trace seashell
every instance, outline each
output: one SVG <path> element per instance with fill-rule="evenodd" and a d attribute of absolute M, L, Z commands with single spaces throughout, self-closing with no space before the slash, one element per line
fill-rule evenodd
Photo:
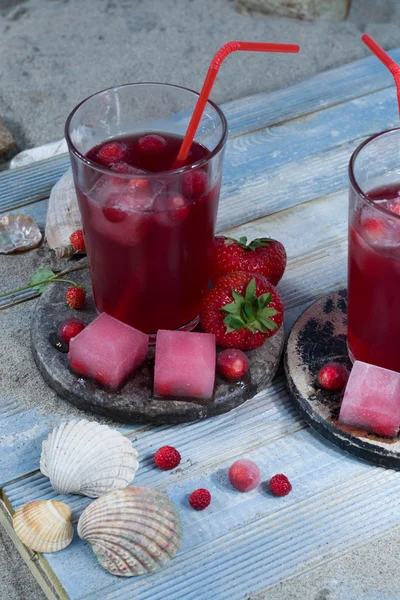
<path fill-rule="evenodd" d="M 41 500 L 28 503 L 18 508 L 13 517 L 13 524 L 14 530 L 19 539 L 29 548 L 38 552 L 55 552 L 61 550 L 69 545 L 73 538 L 73 527 L 71 523 L 71 510 L 69 506 L 61 501 L 49 500 Z"/>
<path fill-rule="evenodd" d="M 22 214 L 9 214 L 0 218 L 0 253 L 3 254 L 26 251 L 36 247 L 41 243 L 42 235 L 37 225 L 29 216 Z"/>
<path fill-rule="evenodd" d="M 116 430 L 93 421 L 75 419 L 67 423 L 63 423 L 52 431 L 46 440 L 42 441 L 42 451 L 40 461 L 40 469 L 43 475 L 48 476 L 55 491 L 61 494 L 74 493 L 96 498 L 110 491 L 126 487 L 133 479 L 138 468 L 138 454 L 129 440 Z"/>
<path fill-rule="evenodd" d="M 74 251 L 70 242 L 70 235 L 78 229 L 82 229 L 82 223 L 71 169 L 69 169 L 54 186 L 50 194 L 49 203 L 46 220 L 45 232 L 45 236 L 50 248 L 55 250 L 57 258 L 62 258 L 72 255 Z"/>
<path fill-rule="evenodd" d="M 85 509 L 78 522 L 78 534 L 80 538 L 89 542 L 101 566 L 114 575 L 123 576 L 137 576 L 157 570 L 174 557 L 179 547 L 182 533 L 179 515 L 175 506 L 166 495 L 154 489 L 142 487 L 129 487 L 123 490 L 112 492 L 96 500 Z"/>

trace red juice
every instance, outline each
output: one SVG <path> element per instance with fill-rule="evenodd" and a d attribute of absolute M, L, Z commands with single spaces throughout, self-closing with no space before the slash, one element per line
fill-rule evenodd
<path fill-rule="evenodd" d="M 77 190 L 91 272 L 93 291 L 97 309 L 121 320 L 148 334 L 156 333 L 158 329 L 173 329 L 193 326 L 198 315 L 200 298 L 207 289 L 209 274 L 209 257 L 212 245 L 218 204 L 221 174 L 212 172 L 209 161 L 183 173 L 170 172 L 183 138 L 170 134 L 141 133 L 112 139 L 89 150 L 86 155 L 87 159 L 110 170 L 103 173 L 96 171 L 93 182 L 85 183 L 87 193 Z M 185 165 L 190 165 L 210 156 L 209 150 L 194 142 Z"/>
<path fill-rule="evenodd" d="M 348 345 L 352 358 L 396 371 L 400 371 L 400 353 L 399 349 L 400 327 L 400 183 L 371 189 L 366 195 L 375 205 L 386 210 L 380 211 L 364 202 L 355 212 L 349 225 L 349 274 L 348 297 Z"/>

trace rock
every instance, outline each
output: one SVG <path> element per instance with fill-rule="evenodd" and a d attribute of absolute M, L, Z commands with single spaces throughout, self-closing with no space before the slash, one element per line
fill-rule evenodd
<path fill-rule="evenodd" d="M 14 137 L 4 124 L 3 120 L 0 116 L 0 158 L 6 158 L 8 154 L 12 151 L 15 146 L 15 141 Z"/>
<path fill-rule="evenodd" d="M 236 6 L 239 10 L 242 9 L 254 10 L 265 13 L 283 17 L 289 17 L 307 20 L 321 19 L 326 20 L 339 21 L 345 19 L 350 8 L 350 4 L 351 0 L 236 0 Z"/>

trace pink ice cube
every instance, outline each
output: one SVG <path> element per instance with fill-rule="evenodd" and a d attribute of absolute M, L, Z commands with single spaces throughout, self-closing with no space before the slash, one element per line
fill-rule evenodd
<path fill-rule="evenodd" d="M 397 435 L 400 425 L 400 373 L 395 372 L 359 361 L 355 361 L 346 388 L 340 411 L 339 420 L 341 424 L 358 428 L 381 435 L 393 437 Z"/>
<path fill-rule="evenodd" d="M 193 332 L 158 330 L 156 344 L 154 391 L 154 395 L 158 397 L 166 397 L 204 399 L 212 399 L 215 377 L 216 353 L 215 335 L 211 334 Z"/>
<path fill-rule="evenodd" d="M 74 372 L 87 377 L 92 378 L 106 387 L 111 391 L 116 391 L 126 380 L 145 360 L 148 350 L 148 336 L 126 324 L 121 322 L 105 313 L 102 313 L 79 334 L 70 341 L 68 358 L 70 366 Z"/>

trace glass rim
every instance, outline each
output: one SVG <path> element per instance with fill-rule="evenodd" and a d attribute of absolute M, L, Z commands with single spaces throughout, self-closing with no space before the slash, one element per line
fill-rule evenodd
<path fill-rule="evenodd" d="M 148 86 L 158 86 L 175 88 L 189 92 L 199 97 L 199 93 L 189 88 L 173 84 L 158 82 L 134 82 L 106 88 L 90 95 L 80 102 L 70 113 L 66 120 L 64 132 L 69 150 L 81 161 L 92 168 L 107 175 L 113 174 L 113 176 L 120 177 L 124 179 L 132 179 L 132 173 L 121 173 L 104 166 L 99 165 L 86 157 L 78 150 L 72 141 L 70 136 L 69 129 L 72 118 L 83 104 L 94 97 L 110 91 L 115 91 L 125 87 Z M 226 117 L 217 104 L 210 100 L 207 100 L 207 104 L 211 105 L 218 115 L 222 124 L 222 134 L 215 148 L 205 157 L 189 165 L 167 171 L 163 171 L 139 174 L 141 179 L 151 179 L 163 176 L 173 176 L 178 174 L 182 174 L 191 170 L 201 167 L 206 164 L 223 149 L 227 138 L 228 128 Z"/>
<path fill-rule="evenodd" d="M 374 134 L 362 142 L 356 149 L 351 156 L 348 169 L 349 179 L 354 190 L 361 198 L 365 203 L 387 216 L 389 216 L 395 219 L 400 219 L 400 215 L 394 213 L 370 200 L 361 188 L 357 181 L 354 171 L 355 161 L 362 150 L 371 142 L 380 137 L 393 132 L 400 132 L 400 127 L 396 127 Z"/>

